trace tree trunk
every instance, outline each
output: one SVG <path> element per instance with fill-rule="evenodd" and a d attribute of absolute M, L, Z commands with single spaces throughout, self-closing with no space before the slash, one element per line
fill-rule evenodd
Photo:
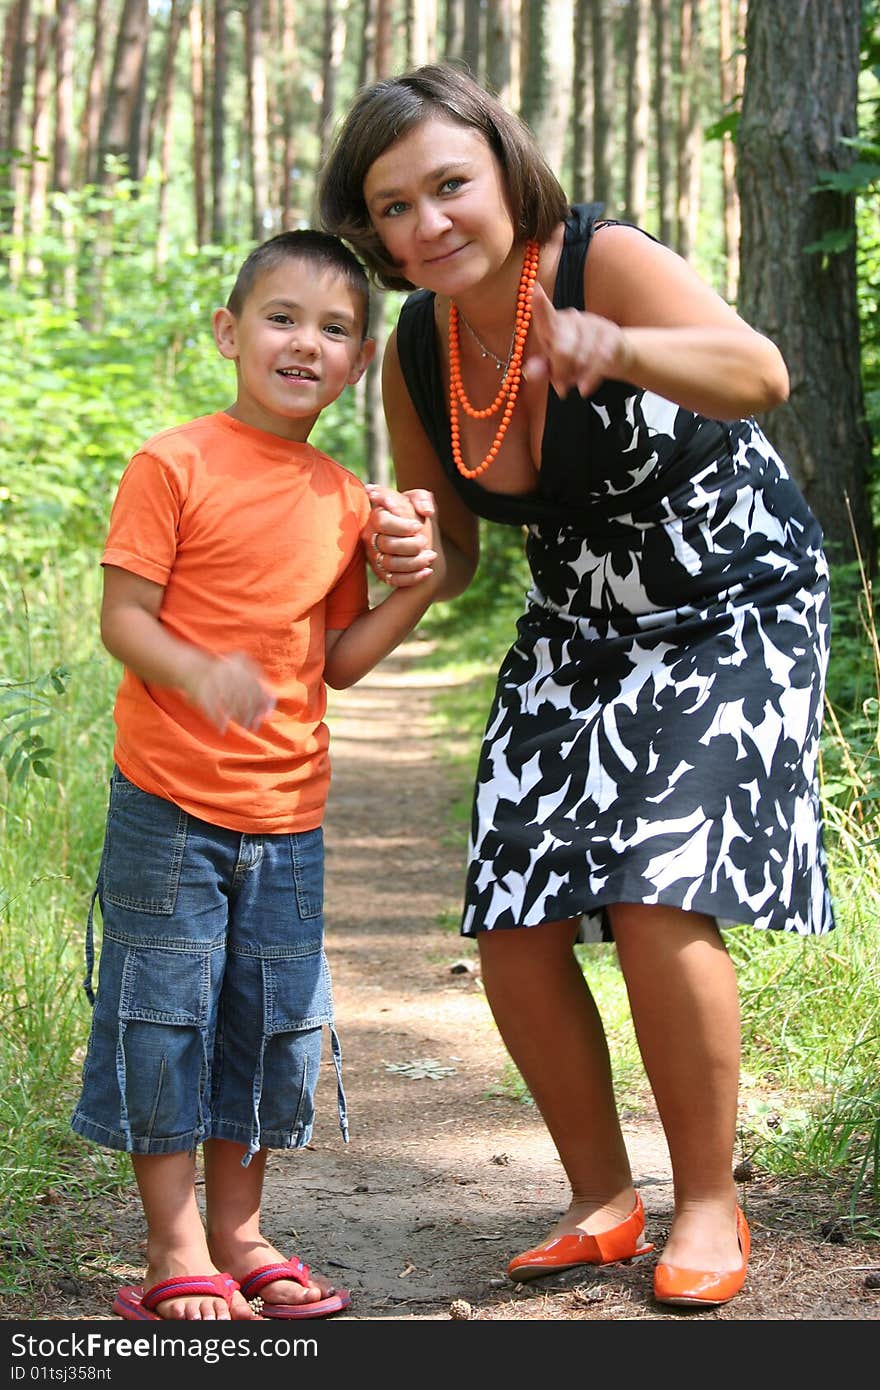
<path fill-rule="evenodd" d="M 14 67 L 19 21 L 19 4 L 11 3 L 6 10 L 3 27 L 2 56 L 2 67 L 0 67 L 0 147 L 7 148 L 11 109 L 10 90 Z"/>
<path fill-rule="evenodd" d="M 253 238 L 260 243 L 269 233 L 269 174 L 267 85 L 265 59 L 264 28 L 265 21 L 263 0 L 254 0 L 245 7 L 248 118 L 251 182 L 251 229 Z"/>
<path fill-rule="evenodd" d="M 374 80 L 376 75 L 375 47 L 376 43 L 376 23 L 375 0 L 363 0 L 362 7 L 362 30 L 358 76 L 358 86 L 361 87 Z"/>
<path fill-rule="evenodd" d="M 721 163 L 723 218 L 723 249 L 725 264 L 725 294 L 730 302 L 735 298 L 737 276 L 735 263 L 738 255 L 738 198 L 735 185 L 735 151 L 729 135 L 725 131 L 721 143 Z M 730 118 L 734 111 L 736 102 L 735 77 L 733 69 L 733 52 L 731 0 L 718 0 L 719 71 L 722 114 L 724 119 Z"/>
<path fill-rule="evenodd" d="M 700 20 L 702 0 L 681 0 L 679 67 L 680 73 L 678 147 L 678 179 L 676 249 L 683 258 L 690 259 L 695 249 L 700 198 L 702 137 L 699 108 L 700 38 Z"/>
<path fill-rule="evenodd" d="M 50 109 L 51 87 L 50 55 L 53 21 L 51 14 L 44 7 L 38 15 L 35 40 L 31 144 L 32 155 L 28 201 L 29 207 L 27 272 L 37 278 L 43 272 L 42 243 L 46 223 L 50 133 Z"/>
<path fill-rule="evenodd" d="M 363 378 L 363 400 L 366 472 L 369 480 L 385 485 L 391 482 L 391 467 L 390 450 L 381 392 L 381 362 L 387 337 L 387 293 L 377 285 L 371 292 L 371 335 L 376 343 L 375 356 Z M 391 0 L 377 0 L 376 19 L 375 79 L 380 80 L 391 74 L 393 61 L 391 38 Z"/>
<path fill-rule="evenodd" d="M 214 0 L 214 57 L 211 113 L 212 140 L 211 163 L 212 213 L 212 240 L 214 244 L 222 245 L 226 238 L 227 221 L 226 158 L 225 125 L 225 101 L 228 61 L 227 0 Z"/>
<path fill-rule="evenodd" d="M 376 0 L 376 78 L 388 77 L 394 69 L 393 46 L 393 0 Z"/>
<path fill-rule="evenodd" d="M 537 128 L 538 138 L 547 161 L 563 182 L 568 182 L 563 170 L 567 155 L 566 136 L 570 121 L 573 74 L 573 0 L 549 0 L 545 15 L 543 54 L 544 79 L 543 84 L 543 101 Z"/>
<path fill-rule="evenodd" d="M 207 181 L 205 113 L 204 36 L 203 16 L 201 0 L 194 0 L 189 9 L 190 77 L 192 94 L 193 146 L 193 186 L 196 244 L 201 247 L 207 240 Z"/>
<path fill-rule="evenodd" d="M 464 0 L 446 0 L 446 11 L 444 31 L 445 58 L 451 61 L 462 60 L 464 51 L 465 20 L 464 11 Z"/>
<path fill-rule="evenodd" d="M 322 84 L 322 97 L 319 121 L 319 169 L 324 167 L 329 152 L 335 116 L 337 81 L 345 45 L 347 0 L 325 0 Z M 312 215 L 314 221 L 317 216 L 317 205 L 313 200 Z M 317 182 L 316 178 L 313 199 L 317 199 Z"/>
<path fill-rule="evenodd" d="M 101 128 L 99 156 L 96 172 L 96 183 L 105 183 L 107 175 L 107 160 L 111 157 L 131 157 L 133 124 L 137 119 L 144 57 L 149 23 L 149 10 L 147 0 L 124 0 L 115 47 L 112 72 Z"/>
<path fill-rule="evenodd" d="M 671 0 L 653 0 L 654 30 L 654 80 L 653 99 L 656 145 L 658 230 L 659 239 L 668 246 L 673 244 L 675 232 L 676 192 L 674 168 L 674 122 L 671 114 L 673 81 Z"/>
<path fill-rule="evenodd" d="M 595 119 L 592 53 L 592 0 L 576 0 L 574 16 L 573 46 L 574 50 L 571 196 L 574 203 L 581 203 L 593 198 L 593 132 Z"/>
<path fill-rule="evenodd" d="M 406 67 L 411 68 L 435 61 L 436 57 L 437 13 L 437 0 L 406 0 Z"/>
<path fill-rule="evenodd" d="M 738 180 L 742 220 L 740 306 L 744 318 L 779 344 L 791 377 L 790 401 L 769 414 L 766 426 L 824 529 L 831 560 L 851 560 L 855 554 L 848 511 L 851 506 L 859 548 L 869 569 L 873 566 L 874 546 L 866 483 L 871 451 L 861 384 L 856 270 L 854 197 L 847 192 L 815 188 L 822 171 L 845 171 L 857 157 L 846 142 L 856 136 L 861 14 L 860 0 L 814 0 L 793 10 L 766 0 L 751 0 L 747 21 L 747 63 L 738 146 Z M 848 242 L 837 254 L 809 252 L 809 248 L 829 235 Z"/>
<path fill-rule="evenodd" d="M 12 236 L 12 248 L 9 255 L 9 274 L 13 284 L 18 283 L 23 272 L 23 258 L 20 249 L 24 238 L 27 177 L 27 155 L 25 149 L 24 95 L 31 49 L 29 34 L 31 17 L 29 0 L 21 0 L 17 7 L 17 21 L 8 94 L 9 103 L 7 148 L 9 152 L 8 184 L 10 191 L 9 229 Z"/>
<path fill-rule="evenodd" d="M 486 73 L 488 86 L 497 94 L 500 101 L 510 110 L 518 110 L 520 102 L 519 39 L 519 8 L 510 0 L 498 0 L 487 12 L 486 45 Z"/>
<path fill-rule="evenodd" d="M 614 165 L 616 153 L 614 136 L 615 56 L 612 5 L 609 0 L 592 0 L 593 63 L 595 116 L 594 135 L 594 198 L 604 204 L 607 216 L 613 215 L 615 206 L 614 187 Z"/>
<path fill-rule="evenodd" d="M 135 104 L 131 117 L 129 136 L 128 169 L 131 177 L 138 185 L 145 176 L 147 165 L 147 143 L 149 112 L 147 97 L 148 59 L 148 45 L 151 22 L 149 12 L 143 49 L 141 55 L 136 88 Z"/>
<path fill-rule="evenodd" d="M 8 214 L 3 216 L 3 225 L 19 240 L 23 230 L 24 192 L 26 185 L 26 173 L 21 156 L 24 139 L 24 99 L 29 51 L 30 0 L 18 0 L 9 11 L 9 28 L 4 66 L 4 102 L 5 128 L 0 134 L 0 147 L 9 152 L 8 172 L 3 177 L 10 191 L 10 205 Z M 10 260 L 10 270 L 14 281 L 20 277 L 22 266 L 20 257 L 15 253 Z"/>
<path fill-rule="evenodd" d="M 465 0 L 464 17 L 463 59 L 474 78 L 479 81 L 481 76 L 483 47 L 482 38 L 482 17 L 480 0 Z"/>
<path fill-rule="evenodd" d="M 178 47 L 183 24 L 187 16 L 187 0 L 171 0 L 168 16 L 165 42 L 156 94 L 149 115 L 146 148 L 147 165 L 153 154 L 157 140 L 161 141 L 161 131 L 167 120 L 170 111 L 175 78 L 175 69 Z"/>
<path fill-rule="evenodd" d="M 105 0 L 95 0 L 93 18 L 91 53 L 86 92 L 79 125 L 79 139 L 76 166 L 76 176 L 79 184 L 94 181 L 97 165 L 101 117 L 104 101 L 105 80 L 104 75 L 106 45 L 106 9 Z"/>
<path fill-rule="evenodd" d="M 626 127 L 626 168 L 625 201 L 627 219 L 638 225 L 644 225 L 647 207 L 649 99 L 650 82 L 649 45 L 650 0 L 630 0 L 628 16 L 628 73 Z"/>
<path fill-rule="evenodd" d="M 523 14 L 521 37 L 521 59 L 522 81 L 520 115 L 534 132 L 542 109 L 544 100 L 544 86 L 546 78 L 544 62 L 544 36 L 546 0 L 530 0 Z"/>
<path fill-rule="evenodd" d="M 172 152 L 172 104 L 175 81 L 176 55 L 183 23 L 186 18 L 186 1 L 171 0 L 166 41 L 158 90 L 151 114 L 147 143 L 147 162 L 153 145 L 158 140 L 159 152 L 159 181 L 157 195 L 156 268 L 162 267 L 167 259 L 168 241 L 167 214 L 167 198 Z M 198 174 L 194 170 L 194 180 L 198 182 Z"/>
<path fill-rule="evenodd" d="M 296 91 L 297 69 L 296 0 L 282 0 L 280 49 L 281 55 L 281 91 L 279 100 L 280 130 L 280 172 L 278 201 L 280 212 L 280 224 L 283 231 L 296 227 L 298 218 L 294 205 L 293 175 L 296 157 Z"/>

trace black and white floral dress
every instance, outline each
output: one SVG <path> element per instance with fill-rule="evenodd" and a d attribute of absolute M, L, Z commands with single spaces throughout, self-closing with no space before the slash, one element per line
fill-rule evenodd
<path fill-rule="evenodd" d="M 516 640 L 501 667 L 477 771 L 462 933 L 581 917 L 583 940 L 609 936 L 603 908 L 621 902 L 668 905 L 712 915 L 721 926 L 745 924 L 806 934 L 825 934 L 834 924 L 827 882 L 816 771 L 829 636 L 828 578 L 820 528 L 782 462 L 753 419 L 724 423 L 694 414 L 648 391 L 608 380 L 588 399 L 549 395 L 538 492 L 524 497 L 502 496 L 458 475 L 450 451 L 448 409 L 438 358 L 431 294 L 420 290 L 405 301 L 398 329 L 398 349 L 407 386 L 430 439 L 458 492 L 477 515 L 527 528 L 527 553 L 532 579 Z M 571 209 L 554 294 L 556 306 L 583 308 L 583 268 L 599 207 Z"/>

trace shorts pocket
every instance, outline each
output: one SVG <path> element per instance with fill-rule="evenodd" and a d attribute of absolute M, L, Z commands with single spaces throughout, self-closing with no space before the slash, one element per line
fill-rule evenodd
<path fill-rule="evenodd" d="M 301 920 L 321 916 L 323 909 L 323 888 L 324 872 L 323 833 L 320 827 L 311 831 L 290 835 L 292 866 L 298 910 Z"/>
<path fill-rule="evenodd" d="M 332 1021 L 332 994 L 329 968 L 323 948 L 294 956 L 274 957 L 264 961 L 266 989 L 266 1034 L 270 1036 L 286 1032 L 297 1032 L 315 1028 Z"/>
<path fill-rule="evenodd" d="M 212 992 L 211 965 L 213 960 L 217 961 L 218 987 L 223 957 L 223 951 L 183 950 L 139 947 L 128 949 L 122 973 L 119 1004 L 119 1017 L 124 1021 L 137 1021 L 193 1027 L 203 1029 L 209 1021 Z"/>
<path fill-rule="evenodd" d="M 170 915 L 175 908 L 187 835 L 187 814 L 173 803 L 142 791 L 116 770 L 111 780 L 110 800 L 102 868 L 101 896 L 111 903 L 128 910 L 158 915 Z"/>

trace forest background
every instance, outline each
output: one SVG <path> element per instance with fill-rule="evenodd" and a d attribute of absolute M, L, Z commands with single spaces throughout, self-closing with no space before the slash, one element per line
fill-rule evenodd
<path fill-rule="evenodd" d="M 880 522 L 880 4 L 872 0 L 280 0 L 248 4 L 170 0 L 5 0 L 0 62 L 0 372 L 0 1073 L 0 1294 L 26 1289 L 30 1272 L 76 1249 L 78 1217 L 91 1197 L 131 1180 L 118 1156 L 88 1153 L 67 1130 L 87 1028 L 81 985 L 84 925 L 101 847 L 117 668 L 99 645 L 99 552 L 116 483 L 132 450 L 157 429 L 228 404 L 235 385 L 210 336 L 211 310 L 226 299 L 236 267 L 255 243 L 281 229 L 313 223 L 316 178 L 339 118 L 360 84 L 429 60 L 461 61 L 530 123 L 573 201 L 596 201 L 668 242 L 784 352 L 793 384 L 789 402 L 763 420 L 824 526 L 833 572 L 834 638 L 821 766 L 829 852 L 840 930 L 827 950 L 757 932 L 733 940 L 746 1018 L 742 1152 L 766 1171 L 821 1176 L 855 1238 L 880 1232 L 880 1074 L 877 1069 L 880 869 L 880 643 L 872 583 Z M 455 732 L 447 744 L 466 784 L 491 682 L 526 583 L 521 536 L 486 525 L 480 575 L 466 595 L 427 616 L 436 662 L 457 670 L 454 710 L 438 698 L 436 716 Z M 312 440 L 366 478 L 387 480 L 390 466 L 376 370 L 321 419 Z M 601 976 L 619 1081 L 636 1097 L 643 1080 L 615 967 L 584 948 L 584 967 Z M 378 354 L 402 297 L 376 291 Z M 60 1190 L 67 1195 L 46 1251 L 39 1214 Z M 506 1083 L 529 1102 L 515 1073 Z"/>

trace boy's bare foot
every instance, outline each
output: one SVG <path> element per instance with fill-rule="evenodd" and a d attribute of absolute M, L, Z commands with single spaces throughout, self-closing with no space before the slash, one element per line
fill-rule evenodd
<path fill-rule="evenodd" d="M 209 1242 L 213 1258 L 240 1283 L 256 1270 L 269 1265 L 286 1263 L 289 1257 L 285 1256 L 263 1238 L 242 1240 L 234 1237 L 226 1240 L 213 1236 Z M 335 1285 L 310 1270 L 306 1287 L 294 1280 L 281 1278 L 273 1281 L 260 1290 L 259 1296 L 264 1304 L 295 1305 L 317 1302 L 336 1292 Z"/>

